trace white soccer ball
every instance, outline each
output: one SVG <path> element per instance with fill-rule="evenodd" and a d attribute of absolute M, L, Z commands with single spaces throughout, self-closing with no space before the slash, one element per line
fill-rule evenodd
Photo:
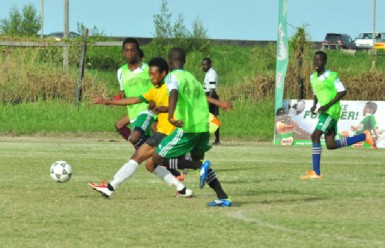
<path fill-rule="evenodd" d="M 57 182 L 62 183 L 69 181 L 72 175 L 72 167 L 67 162 L 63 161 L 57 161 L 53 163 L 50 168 L 50 175 L 53 180 Z"/>

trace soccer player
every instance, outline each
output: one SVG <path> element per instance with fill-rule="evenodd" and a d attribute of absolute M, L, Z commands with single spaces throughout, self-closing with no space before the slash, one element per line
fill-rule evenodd
<path fill-rule="evenodd" d="M 310 80 L 314 95 L 314 103 L 311 109 L 312 114 L 316 114 L 316 109 L 319 115 L 317 124 L 314 131 L 311 136 L 312 142 L 312 151 L 313 169 L 312 171 L 308 171 L 306 175 L 301 177 L 301 179 L 319 179 L 323 177 L 320 170 L 320 162 L 322 150 L 320 139 L 323 134 L 325 135 L 325 141 L 327 148 L 331 150 L 349 146 L 362 141 L 365 141 L 376 149 L 376 145 L 368 130 L 352 137 L 341 138 L 341 140 L 334 140 L 337 133 L 337 124 L 340 117 L 341 108 L 340 105 L 340 100 L 346 94 L 346 90 L 343 84 L 340 80 L 337 73 L 329 70 L 324 69 L 327 63 L 327 54 L 322 51 L 317 51 L 314 56 L 313 63 L 316 71 L 311 75 Z M 321 106 L 317 109 L 317 103 Z"/>
<path fill-rule="evenodd" d="M 123 56 L 127 63 L 118 69 L 118 78 L 120 86 L 120 90 L 124 92 L 124 97 L 132 97 L 140 95 L 146 92 L 153 87 L 149 77 L 148 65 L 140 61 L 139 50 L 140 49 L 138 41 L 133 38 L 126 38 L 123 42 L 122 48 L 123 50 Z M 136 149 L 141 145 L 150 134 L 150 127 L 153 120 L 153 113 L 147 111 L 148 103 L 142 102 L 144 103 L 133 105 L 127 105 L 127 113 L 115 123 L 115 128 L 124 139 L 132 143 Z M 135 129 L 132 132 L 128 125 Z"/>
<path fill-rule="evenodd" d="M 210 135 L 209 132 L 209 113 L 207 100 L 202 86 L 191 73 L 184 70 L 184 66 L 186 59 L 186 55 L 184 50 L 180 48 L 174 48 L 169 51 L 168 58 L 169 67 L 171 72 L 166 76 L 166 85 L 169 92 L 168 119 L 176 128 L 169 136 L 165 137 L 157 147 L 155 153 L 153 153 L 153 160 L 156 165 L 162 165 L 168 168 L 179 169 L 200 169 L 200 189 L 207 182 L 212 189 L 216 192 L 218 199 L 213 201 L 208 204 L 210 206 L 223 206 L 228 207 L 232 205 L 232 201 L 228 198 L 214 172 L 210 167 L 210 161 L 202 162 L 205 152 L 212 148 L 209 144 Z M 192 161 L 188 161 L 178 157 L 190 152 Z"/>
<path fill-rule="evenodd" d="M 90 183 L 88 185 L 106 197 L 110 197 L 119 185 L 134 174 L 141 163 L 148 159 L 151 159 L 152 154 L 155 150 L 155 148 L 165 136 L 170 134 L 174 129 L 175 127 L 168 122 L 167 108 L 168 104 L 168 97 L 166 87 L 164 80 L 168 72 L 168 66 L 166 61 L 160 58 L 154 58 L 149 63 L 149 74 L 153 85 L 156 86 L 138 97 L 130 97 L 118 100 L 109 100 L 101 98 L 101 97 L 93 99 L 94 104 L 117 105 L 124 106 L 137 105 L 137 104 L 153 102 L 156 106 L 151 106 L 158 115 L 157 131 L 141 145 L 127 163 L 126 163 L 118 170 L 113 179 L 108 184 L 103 181 L 102 184 Z M 164 167 L 158 166 L 154 169 L 154 164 L 150 162 L 146 164 L 147 170 L 154 173 L 169 184 L 175 186 L 177 190 L 177 197 L 191 197 L 193 193 L 192 190 L 188 189 L 179 181 Z"/>
<path fill-rule="evenodd" d="M 202 69 L 205 73 L 205 75 L 203 83 L 203 87 L 206 95 L 219 100 L 219 97 L 216 90 L 217 89 L 218 81 L 218 77 L 216 72 L 212 67 L 212 62 L 210 58 L 206 57 L 202 59 Z M 216 105 L 209 103 L 209 112 L 215 116 L 216 117 L 220 116 L 219 115 L 219 109 Z M 215 132 L 215 140 L 213 144 L 211 145 L 220 145 L 220 128 L 218 128 Z"/>

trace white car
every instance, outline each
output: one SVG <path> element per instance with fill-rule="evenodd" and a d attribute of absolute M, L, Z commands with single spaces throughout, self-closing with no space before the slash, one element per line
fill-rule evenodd
<path fill-rule="evenodd" d="M 356 48 L 359 49 L 369 49 L 373 48 L 373 32 L 367 32 L 363 33 L 360 33 L 358 37 L 355 39 L 354 43 Z M 380 41 L 385 39 L 385 32 L 378 32 L 380 33 L 376 33 L 376 41 Z"/>

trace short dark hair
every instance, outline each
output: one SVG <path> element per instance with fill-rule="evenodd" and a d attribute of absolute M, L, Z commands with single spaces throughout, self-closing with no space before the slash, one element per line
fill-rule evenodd
<path fill-rule="evenodd" d="M 375 114 L 377 110 L 377 104 L 373 102 L 370 101 L 366 103 L 366 107 L 367 106 L 372 110 L 372 114 Z"/>
<path fill-rule="evenodd" d="M 203 61 L 207 61 L 210 65 L 212 63 L 211 59 L 208 57 L 206 57 L 201 60 Z"/>
<path fill-rule="evenodd" d="M 186 53 L 184 49 L 179 47 L 174 47 L 176 48 L 173 48 L 169 51 L 168 58 L 171 59 L 175 61 L 179 61 L 183 63 L 185 62 L 186 58 Z"/>
<path fill-rule="evenodd" d="M 125 44 L 129 43 L 133 43 L 137 45 L 136 46 L 138 50 L 140 49 L 139 42 L 134 38 L 128 37 L 130 38 L 126 38 L 123 40 L 122 49 L 124 49 L 125 45 Z"/>
<path fill-rule="evenodd" d="M 140 58 L 144 58 L 144 54 L 143 50 L 139 48 L 138 53 L 138 54 Z"/>
<path fill-rule="evenodd" d="M 149 67 L 154 66 L 158 67 L 160 72 L 166 71 L 167 74 L 169 70 L 168 66 L 167 61 L 162 58 L 156 57 L 158 58 L 154 58 L 149 61 L 149 64 L 148 62 Z"/>
<path fill-rule="evenodd" d="M 315 53 L 315 57 L 317 55 L 323 56 L 325 61 L 327 61 L 327 56 L 326 52 L 322 51 L 316 51 Z"/>

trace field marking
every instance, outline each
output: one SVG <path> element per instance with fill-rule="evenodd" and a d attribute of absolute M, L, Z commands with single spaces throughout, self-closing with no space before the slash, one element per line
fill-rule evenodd
<path fill-rule="evenodd" d="M 283 226 L 264 222 L 259 220 L 255 218 L 250 218 L 240 211 L 235 211 L 237 212 L 232 212 L 225 214 L 229 217 L 249 223 L 251 223 L 261 227 L 268 228 L 274 230 L 281 231 L 289 233 L 293 233 L 306 236 L 313 235 L 317 235 L 326 238 L 335 238 L 335 239 L 347 241 L 352 242 L 358 242 L 365 243 L 368 245 L 376 245 L 384 247 L 385 245 L 385 241 L 377 240 L 371 240 L 355 238 L 347 237 L 341 235 L 335 234 L 322 233 L 318 232 L 318 233 L 311 232 L 288 228 L 287 228 Z"/>

